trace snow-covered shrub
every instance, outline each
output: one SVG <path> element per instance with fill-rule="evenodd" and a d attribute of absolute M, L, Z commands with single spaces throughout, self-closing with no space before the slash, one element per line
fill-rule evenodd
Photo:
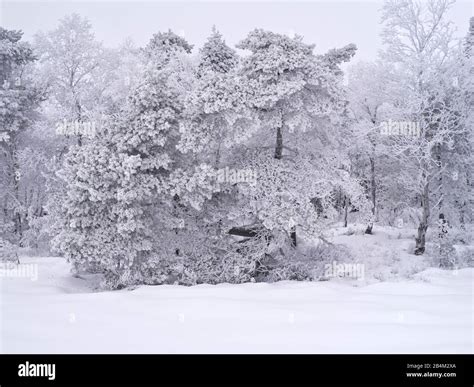
<path fill-rule="evenodd" d="M 259 273 L 258 269 L 264 257 L 262 250 L 264 242 L 257 238 L 249 239 L 241 244 L 230 238 L 222 240 L 204 240 L 201 235 L 199 242 L 198 238 L 190 239 L 196 244 L 188 243 L 181 243 L 178 256 L 174 248 L 166 249 L 157 255 L 153 255 L 137 265 L 118 273 L 107 270 L 105 274 L 104 288 L 115 289 L 141 284 L 153 285 L 166 284 L 194 285 L 198 284 L 241 283 L 255 281 Z"/>
<path fill-rule="evenodd" d="M 3 240 L 0 236 L 0 262 L 12 262 L 19 263 L 18 252 L 18 247 L 15 245 L 4 239 Z"/>
<path fill-rule="evenodd" d="M 317 246 L 312 247 L 287 250 L 269 265 L 266 273 L 262 280 L 272 282 L 282 280 L 306 280 L 315 281 L 324 279 L 328 279 L 326 275 L 327 269 L 335 263 L 353 263 L 356 261 L 346 246 L 329 243 L 324 240 L 320 240 Z"/>
<path fill-rule="evenodd" d="M 344 235 L 348 235 L 349 236 L 353 235 L 357 233 L 357 230 L 352 227 L 348 227 L 347 229 L 348 230 L 344 232 Z"/>
<path fill-rule="evenodd" d="M 457 267 L 461 268 L 464 267 L 474 267 L 474 248 L 466 248 L 464 249 L 456 250 L 457 258 Z"/>
<path fill-rule="evenodd" d="M 310 281 L 316 280 L 313 274 L 313 269 L 312 265 L 308 262 L 293 262 L 289 261 L 273 268 L 268 272 L 264 278 L 264 282 L 274 282 L 283 280 Z"/>
<path fill-rule="evenodd" d="M 241 283 L 253 281 L 258 274 L 258 269 L 268 249 L 266 239 L 261 236 L 244 240 L 239 242 L 229 236 L 221 235 L 217 238 L 208 234 L 207 236 L 201 235 L 199 243 L 193 243 L 181 244 L 180 253 L 182 257 L 178 266 L 180 270 L 175 275 L 178 283 L 190 285 L 202 283 Z"/>
<path fill-rule="evenodd" d="M 50 245 L 50 236 L 44 226 L 45 221 L 45 217 L 31 217 L 29 221 L 29 228 L 25 232 L 21 240 L 21 246 L 27 247 L 36 252 L 36 254 L 48 254 L 50 251 L 49 243 Z"/>

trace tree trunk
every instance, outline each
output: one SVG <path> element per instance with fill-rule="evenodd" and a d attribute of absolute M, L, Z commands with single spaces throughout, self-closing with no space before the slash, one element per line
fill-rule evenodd
<path fill-rule="evenodd" d="M 277 159 L 282 159 L 283 145 L 282 128 L 278 126 L 277 131 L 276 137 L 275 156 L 273 156 Z"/>
<path fill-rule="evenodd" d="M 13 230 L 21 242 L 21 240 L 23 235 L 22 218 L 20 210 L 20 188 L 19 183 L 20 177 L 20 172 L 19 163 L 17 157 L 17 150 L 16 145 L 13 145 L 11 155 L 11 174 L 13 193 L 14 198 L 16 202 L 14 206 L 13 221 L 15 229 Z"/>
<path fill-rule="evenodd" d="M 418 227 L 418 230 L 416 240 L 415 255 L 421 255 L 425 252 L 426 234 L 428 227 L 428 223 L 430 214 L 429 201 L 429 184 L 427 179 L 423 190 L 422 201 L 422 218 Z"/>
<path fill-rule="evenodd" d="M 74 95 L 77 112 L 77 121 L 80 123 L 82 123 L 82 108 L 80 103 L 79 100 L 78 100 L 75 92 L 73 88 L 73 95 Z M 82 135 L 83 134 L 79 133 L 77 135 L 77 144 L 78 146 L 82 146 Z M 83 128 L 79 129 L 82 130 L 82 129 Z"/>
<path fill-rule="evenodd" d="M 220 138 L 219 140 L 218 147 L 216 151 L 215 160 L 215 167 L 216 169 L 219 168 L 221 154 L 221 147 Z"/>
<path fill-rule="evenodd" d="M 248 227 L 232 227 L 228 232 L 228 234 L 233 235 L 244 237 L 251 238 L 258 236 L 260 230 L 254 228 Z"/>
<path fill-rule="evenodd" d="M 439 201 L 438 202 L 438 209 L 441 214 L 443 212 L 442 208 L 443 208 L 443 186 L 442 165 L 442 149 L 441 144 L 437 144 L 435 148 L 436 156 L 436 164 L 438 168 L 438 182 L 439 188 L 438 186 L 438 191 L 441 196 Z"/>
<path fill-rule="evenodd" d="M 282 127 L 278 126 L 277 129 L 276 138 L 275 153 L 274 157 L 279 160 L 282 159 L 283 149 L 283 144 Z M 294 248 L 295 247 L 297 246 L 296 233 L 296 225 L 291 228 L 290 234 L 291 244 Z"/>
<path fill-rule="evenodd" d="M 291 229 L 290 233 L 291 243 L 292 246 L 295 247 L 297 246 L 296 231 L 296 226 L 293 226 Z"/>
<path fill-rule="evenodd" d="M 373 218 L 375 218 L 376 208 L 376 190 L 375 169 L 375 161 L 374 157 L 370 157 L 371 175 L 371 194 L 372 208 L 372 212 Z M 365 232 L 367 234 L 372 234 L 373 225 L 373 221 L 367 227 L 367 228 Z"/>
<path fill-rule="evenodd" d="M 348 221 L 348 211 L 349 201 L 347 196 L 345 196 L 344 203 L 344 227 L 347 227 Z"/>

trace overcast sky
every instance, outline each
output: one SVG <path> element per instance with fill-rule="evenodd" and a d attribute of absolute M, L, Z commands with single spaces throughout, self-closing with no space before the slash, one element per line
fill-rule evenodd
<path fill-rule="evenodd" d="M 223 34 L 228 44 L 233 45 L 243 38 L 249 31 L 257 27 L 288 34 L 294 32 L 304 36 L 305 43 L 316 43 L 316 52 L 322 52 L 354 42 L 358 47 L 357 60 L 373 60 L 381 46 L 380 35 L 380 13 L 381 1 L 310 1 L 300 2 L 278 1 L 145 1 L 141 2 L 121 1 L 10 1 L 0 0 L 0 21 L 2 26 L 9 29 L 22 29 L 25 33 L 25 39 L 29 40 L 39 30 L 47 31 L 55 28 L 58 20 L 66 14 L 75 12 L 90 19 L 97 38 L 108 46 L 118 46 L 126 37 L 131 37 L 134 42 L 140 46 L 145 45 L 154 32 L 171 29 L 185 36 L 188 41 L 199 48 L 210 33 L 213 23 Z M 474 1 L 458 0 L 450 12 L 450 18 L 458 29 L 458 36 L 464 36 L 467 32 L 469 19 L 473 14 Z"/>

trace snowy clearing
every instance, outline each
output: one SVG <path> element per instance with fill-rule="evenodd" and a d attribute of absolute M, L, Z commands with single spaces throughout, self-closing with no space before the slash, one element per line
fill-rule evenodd
<path fill-rule="evenodd" d="M 88 281 L 71 277 L 68 264 L 62 258 L 22 258 L 22 264 L 38 264 L 38 279 L 1 277 L 1 332 L 0 349 L 4 353 L 302 353 L 473 353 L 473 281 L 474 269 L 448 271 L 429 269 L 417 274 L 410 280 L 354 286 L 350 281 L 257 283 L 240 285 L 156 286 L 143 286 L 136 289 L 111 292 L 93 292 Z"/>

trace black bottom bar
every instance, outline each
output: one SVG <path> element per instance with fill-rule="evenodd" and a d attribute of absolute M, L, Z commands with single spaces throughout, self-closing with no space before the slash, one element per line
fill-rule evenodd
<path fill-rule="evenodd" d="M 19 385 L 103 385 L 192 384 L 282 384 L 295 385 L 299 384 L 322 385 L 393 385 L 406 386 L 415 385 L 438 386 L 474 386 L 473 370 L 473 355 L 0 355 L 0 386 Z"/>

